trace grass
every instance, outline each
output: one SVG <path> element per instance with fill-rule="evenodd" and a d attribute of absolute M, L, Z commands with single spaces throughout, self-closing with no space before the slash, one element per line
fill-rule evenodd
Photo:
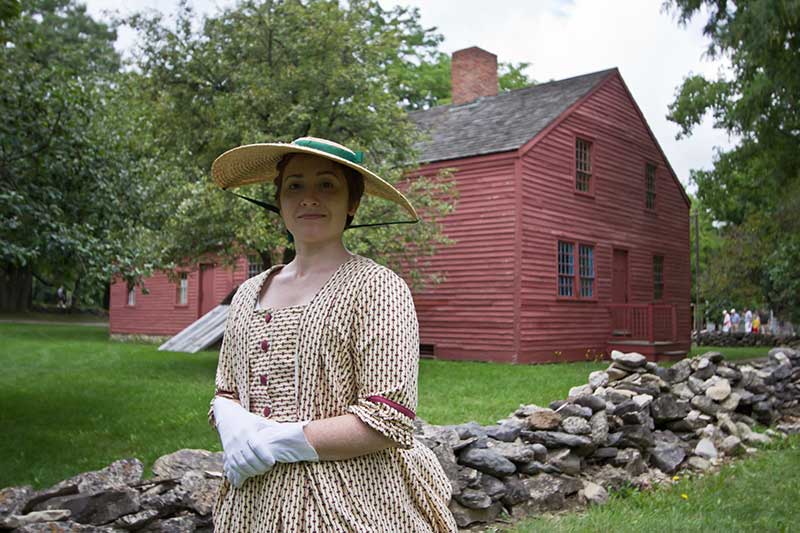
<path fill-rule="evenodd" d="M 216 433 L 207 426 L 206 415 L 212 390 L 217 354 L 211 350 L 192 355 L 157 351 L 154 345 L 110 342 L 104 327 L 0 323 L 0 357 L 6 370 L 0 376 L 0 425 L 4 430 L 4 438 L 0 440 L 0 487 L 28 483 L 40 489 L 82 471 L 100 468 L 122 457 L 139 457 L 148 467 L 160 456 L 182 448 L 220 449 Z M 453 424 L 474 420 L 486 425 L 506 416 L 523 403 L 547 405 L 550 401 L 565 397 L 570 387 L 585 383 L 589 372 L 605 367 L 607 363 L 584 363 L 520 366 L 489 363 L 422 360 L 420 371 L 419 416 L 433 424 Z"/>
<path fill-rule="evenodd" d="M 727 361 L 732 361 L 762 357 L 766 357 L 771 347 L 763 346 L 741 347 L 698 346 L 693 345 L 690 354 L 691 356 L 700 355 L 707 352 L 716 351 L 723 353 Z"/>
<path fill-rule="evenodd" d="M 590 508 L 587 512 L 528 519 L 515 525 L 510 531 L 517 533 L 528 533 L 536 531 L 561 532 L 603 531 L 626 532 L 658 531 L 662 533 L 673 532 L 746 531 L 780 532 L 797 531 L 797 497 L 800 492 L 800 436 L 794 436 L 771 445 L 769 449 L 760 451 L 755 457 L 726 466 L 717 474 L 695 479 L 685 478 L 671 486 L 645 492 L 635 492 L 629 495 L 614 495 L 606 506 Z"/>
<path fill-rule="evenodd" d="M 52 322 L 89 323 L 97 324 L 99 323 L 108 322 L 108 317 L 82 313 L 54 312 L 39 312 L 32 311 L 28 312 L 4 312 L 0 313 L 0 321 L 29 321 Z"/>

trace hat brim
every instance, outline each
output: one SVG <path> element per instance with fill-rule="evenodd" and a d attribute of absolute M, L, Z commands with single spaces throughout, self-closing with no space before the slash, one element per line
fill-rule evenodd
<path fill-rule="evenodd" d="M 223 189 L 229 189 L 251 184 L 266 182 L 273 183 L 278 175 L 277 165 L 282 158 L 288 154 L 306 154 L 315 155 L 354 169 L 364 177 L 365 194 L 370 194 L 398 204 L 417 221 L 419 218 L 413 206 L 399 190 L 363 166 L 326 152 L 312 148 L 285 143 L 261 143 L 240 146 L 227 151 L 215 159 L 211 167 L 212 178 L 217 185 Z"/>

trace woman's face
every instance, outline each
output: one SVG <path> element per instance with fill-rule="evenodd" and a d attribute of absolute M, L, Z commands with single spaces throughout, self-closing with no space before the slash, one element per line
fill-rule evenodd
<path fill-rule="evenodd" d="M 348 214 L 354 215 L 357 205 L 348 210 L 348 192 L 346 179 L 340 166 L 330 160 L 312 155 L 300 154 L 292 157 L 284 169 L 279 202 L 282 217 L 287 228 L 294 237 L 295 241 L 318 242 L 341 238 Z"/>

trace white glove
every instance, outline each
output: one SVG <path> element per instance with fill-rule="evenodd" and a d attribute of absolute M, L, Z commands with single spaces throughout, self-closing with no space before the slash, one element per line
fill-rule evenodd
<path fill-rule="evenodd" d="M 220 437 L 224 453 L 224 472 L 229 481 L 238 489 L 247 478 L 265 473 L 273 467 L 275 460 L 267 453 L 263 453 L 261 457 L 256 456 L 248 445 L 248 440 L 255 438 L 259 430 L 271 424 L 276 424 L 249 412 L 235 401 L 222 397 L 216 397 L 213 402 L 214 417 Z"/>
<path fill-rule="evenodd" d="M 308 441 L 303 430 L 308 422 L 281 423 L 269 421 L 266 426 L 259 430 L 256 435 L 247 440 L 251 450 L 261 461 L 266 462 L 270 460 L 282 463 L 290 463 L 304 461 L 319 461 L 319 457 L 316 451 Z"/>

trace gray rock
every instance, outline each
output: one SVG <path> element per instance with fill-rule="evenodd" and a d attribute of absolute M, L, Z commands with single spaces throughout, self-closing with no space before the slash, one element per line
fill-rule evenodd
<path fill-rule="evenodd" d="M 487 474 L 481 475 L 480 484 L 481 489 L 488 495 L 493 502 L 501 499 L 506 494 L 507 490 L 505 484 L 499 479 Z"/>
<path fill-rule="evenodd" d="M 581 460 L 579 456 L 574 453 L 569 449 L 553 450 L 548 456 L 548 463 L 558 468 L 560 472 L 570 475 L 576 475 L 580 473 L 581 467 Z"/>
<path fill-rule="evenodd" d="M 711 464 L 708 460 L 698 456 L 690 456 L 687 462 L 688 466 L 694 470 L 702 472 L 708 471 L 711 467 Z"/>
<path fill-rule="evenodd" d="M 576 398 L 573 401 L 574 404 L 591 409 L 593 413 L 606 409 L 606 401 L 596 395 L 584 395 Z"/>
<path fill-rule="evenodd" d="M 602 505 L 607 503 L 609 496 L 607 490 L 600 485 L 584 479 L 584 487 L 579 493 L 579 499 L 582 495 L 582 499 L 589 505 Z"/>
<path fill-rule="evenodd" d="M 629 413 L 636 412 L 640 411 L 642 408 L 637 403 L 632 400 L 626 400 L 615 407 L 615 408 L 612 414 L 616 416 L 622 416 Z"/>
<path fill-rule="evenodd" d="M 600 446 L 604 445 L 608 442 L 609 426 L 606 411 L 597 411 L 591 418 L 589 422 L 591 430 L 591 438 L 592 442 Z"/>
<path fill-rule="evenodd" d="M 609 462 L 614 466 L 623 467 L 630 475 L 635 476 L 639 475 L 648 470 L 639 450 L 632 448 L 620 449 L 615 458 Z"/>
<path fill-rule="evenodd" d="M 0 516 L 21 513 L 30 499 L 34 496 L 35 492 L 31 486 L 27 485 L 25 486 L 14 486 L 0 489 Z"/>
<path fill-rule="evenodd" d="M 692 371 L 690 359 L 683 359 L 669 368 L 665 378 L 664 378 L 668 383 L 675 384 L 683 382 L 687 380 Z"/>
<path fill-rule="evenodd" d="M 152 522 L 139 531 L 142 533 L 192 533 L 196 531 L 199 520 L 196 516 L 177 516 Z"/>
<path fill-rule="evenodd" d="M 36 511 L 22 515 L 13 514 L 9 515 L 4 518 L 0 517 L 0 529 L 12 529 L 21 527 L 27 525 L 66 520 L 71 516 L 70 510 L 48 510 L 46 511 Z"/>
<path fill-rule="evenodd" d="M 690 409 L 686 402 L 679 402 L 675 396 L 671 394 L 661 394 L 650 406 L 650 412 L 656 424 L 661 424 L 686 417 Z"/>
<path fill-rule="evenodd" d="M 432 441 L 437 444 L 445 444 L 449 447 L 453 447 L 462 442 L 458 432 L 451 426 L 440 426 L 428 424 L 424 424 L 420 426 L 418 434 L 423 438 Z"/>
<path fill-rule="evenodd" d="M 637 395 L 647 394 L 654 397 L 659 395 L 660 391 L 659 387 L 651 383 L 647 383 L 637 384 L 629 382 L 621 382 L 615 386 L 617 390 L 628 390 L 633 392 Z"/>
<path fill-rule="evenodd" d="M 693 394 L 697 395 L 705 393 L 705 381 L 694 376 L 690 376 L 686 383 Z"/>
<path fill-rule="evenodd" d="M 668 474 L 674 473 L 685 458 L 687 454 L 679 444 L 660 441 L 650 451 L 650 463 L 662 471 Z"/>
<path fill-rule="evenodd" d="M 566 432 L 575 435 L 586 435 L 591 433 L 591 425 L 584 418 L 573 416 L 562 419 L 561 427 Z"/>
<path fill-rule="evenodd" d="M 632 399 L 636 394 L 634 391 L 620 390 L 611 388 L 606 390 L 606 399 L 612 403 L 618 405 Z"/>
<path fill-rule="evenodd" d="M 592 416 L 593 412 L 591 408 L 585 407 L 572 403 L 566 403 L 559 407 L 556 412 L 563 418 L 574 416 L 584 417 L 582 418 L 588 419 Z"/>
<path fill-rule="evenodd" d="M 557 474 L 561 472 L 556 466 L 537 460 L 518 466 L 518 472 L 527 475 L 533 475 L 541 473 Z"/>
<path fill-rule="evenodd" d="M 72 521 L 60 521 L 58 522 L 48 522 L 36 523 L 22 526 L 14 530 L 13 533 L 126 533 L 125 530 L 121 530 L 113 527 L 88 525 L 79 523 Z"/>
<path fill-rule="evenodd" d="M 606 373 L 609 377 L 609 383 L 614 382 L 622 379 L 628 376 L 628 372 L 616 366 L 610 366 L 606 371 Z"/>
<path fill-rule="evenodd" d="M 741 439 L 733 435 L 729 435 L 728 437 L 724 438 L 720 444 L 720 449 L 725 455 L 732 456 L 737 456 L 742 455 L 745 451 L 744 445 L 742 443 Z"/>
<path fill-rule="evenodd" d="M 714 459 L 719 455 L 711 439 L 707 438 L 702 438 L 698 443 L 694 451 L 695 455 L 702 457 L 706 459 Z"/>
<path fill-rule="evenodd" d="M 702 359 L 706 359 L 715 364 L 722 362 L 724 358 L 723 354 L 719 352 L 715 351 L 710 351 L 698 356 Z"/>
<path fill-rule="evenodd" d="M 577 386 L 570 388 L 568 395 L 569 398 L 574 398 L 583 395 L 592 394 L 594 390 L 591 385 L 585 384 L 587 385 L 583 385 Z"/>
<path fill-rule="evenodd" d="M 635 426 L 623 426 L 621 429 L 623 435 L 620 441 L 620 446 L 634 447 L 642 450 L 652 447 L 654 444 L 654 438 L 652 433 L 649 428 L 637 425 Z"/>
<path fill-rule="evenodd" d="M 545 461 L 547 456 L 547 448 L 543 445 L 539 443 L 534 443 L 529 445 L 533 450 L 535 455 L 535 459 L 539 461 Z"/>
<path fill-rule="evenodd" d="M 560 425 L 561 419 L 561 415 L 550 409 L 546 409 L 542 408 L 528 416 L 527 420 L 527 424 L 531 429 L 540 430 L 548 430 L 555 429 Z"/>
<path fill-rule="evenodd" d="M 625 425 L 639 425 L 644 426 L 650 429 L 654 429 L 654 423 L 648 412 L 640 411 L 632 411 L 634 412 L 625 413 L 621 418 Z"/>
<path fill-rule="evenodd" d="M 588 378 L 589 384 L 593 389 L 597 389 L 599 387 L 605 387 L 609 382 L 609 376 L 606 372 L 602 371 L 595 371 L 590 373 Z"/>
<path fill-rule="evenodd" d="M 523 431 L 522 438 L 526 441 L 541 444 L 550 449 L 568 447 L 572 448 L 583 447 L 591 447 L 592 443 L 590 439 L 584 436 L 574 435 L 562 432 L 546 431 L 539 431 L 527 432 Z"/>
<path fill-rule="evenodd" d="M 491 450 L 499 454 L 505 458 L 515 463 L 525 463 L 536 459 L 534 446 L 519 443 L 512 443 L 500 441 L 490 441 L 487 449 Z"/>
<path fill-rule="evenodd" d="M 701 380 L 705 380 L 709 378 L 714 374 L 716 370 L 716 366 L 710 359 L 706 358 L 700 358 L 696 364 L 692 364 L 695 371 L 692 375 L 696 378 Z"/>
<path fill-rule="evenodd" d="M 114 522 L 114 525 L 127 530 L 134 531 L 142 528 L 159 517 L 159 511 L 152 509 L 147 509 L 137 513 L 129 514 L 121 517 Z"/>
<path fill-rule="evenodd" d="M 646 408 L 651 404 L 653 400 L 653 396 L 646 394 L 639 394 L 634 396 L 632 400 L 635 403 L 642 409 Z"/>
<path fill-rule="evenodd" d="M 486 493 L 481 490 L 467 488 L 458 495 L 454 497 L 459 504 L 471 509 L 486 509 L 492 505 L 492 500 Z"/>
<path fill-rule="evenodd" d="M 742 376 L 741 372 L 737 369 L 733 367 L 723 366 L 718 366 L 716 370 L 717 375 L 728 380 L 732 383 L 740 380 Z"/>
<path fill-rule="evenodd" d="M 97 525 L 101 525 L 111 522 L 124 515 L 137 512 L 140 508 L 140 496 L 136 490 L 126 487 L 120 487 L 89 494 L 82 493 L 62 496 L 49 499 L 36 505 L 33 510 L 41 511 L 45 510 L 68 509 L 71 513 L 71 518 L 79 523 Z"/>
<path fill-rule="evenodd" d="M 470 509 L 461 505 L 453 499 L 448 506 L 454 517 L 458 526 L 464 528 L 476 523 L 486 523 L 494 521 L 500 514 L 503 509 L 501 502 L 496 502 L 486 509 Z"/>
<path fill-rule="evenodd" d="M 547 510 L 557 510 L 563 508 L 565 504 L 565 498 L 571 494 L 577 493 L 582 487 L 582 482 L 576 479 L 563 476 L 548 474 L 539 474 L 523 481 L 530 494 L 530 506 L 534 509 L 542 511 Z"/>
<path fill-rule="evenodd" d="M 222 481 L 218 478 L 212 477 L 207 477 L 199 471 L 186 471 L 181 478 L 181 487 L 185 489 L 187 493 L 185 500 L 189 508 L 201 515 L 209 515 L 213 507 Z"/>
<path fill-rule="evenodd" d="M 518 505 L 530 498 L 530 493 L 523 480 L 515 477 L 506 478 L 505 485 L 506 492 L 502 499 L 502 503 L 507 506 L 511 506 Z"/>
<path fill-rule="evenodd" d="M 181 478 L 186 472 L 193 471 L 223 472 L 223 452 L 212 452 L 200 449 L 182 449 L 172 453 L 158 458 L 152 466 L 154 477 L 165 478 Z"/>
<path fill-rule="evenodd" d="M 720 406 L 708 397 L 700 395 L 693 397 L 690 403 L 696 409 L 704 413 L 709 415 L 714 416 L 720 411 Z"/>
<path fill-rule="evenodd" d="M 705 394 L 713 400 L 720 402 L 726 399 L 731 393 L 731 389 L 730 384 L 727 379 L 714 376 L 709 379 L 714 381 L 714 383 L 706 389 Z"/>
<path fill-rule="evenodd" d="M 796 359 L 800 358 L 800 351 L 797 350 L 788 346 L 780 346 L 775 348 L 770 349 L 768 353 L 768 357 L 772 358 L 776 353 L 782 353 L 791 359 Z"/>
<path fill-rule="evenodd" d="M 591 459 L 597 461 L 602 462 L 616 457 L 620 449 L 613 447 L 602 447 L 595 450 L 591 455 Z"/>
<path fill-rule="evenodd" d="M 466 423 L 453 426 L 452 429 L 456 431 L 460 439 L 467 439 L 471 437 L 486 437 L 486 430 L 481 425 L 474 421 L 471 421 Z"/>
<path fill-rule="evenodd" d="M 474 468 L 479 471 L 489 474 L 496 477 L 504 477 L 514 473 L 517 469 L 512 462 L 493 450 L 487 449 L 474 449 L 470 448 L 463 452 L 459 457 L 459 462 L 464 465 Z"/>
<path fill-rule="evenodd" d="M 736 392 L 731 392 L 729 396 L 723 401 L 720 404 L 721 409 L 728 411 L 734 411 L 738 408 L 741 398 Z"/>
<path fill-rule="evenodd" d="M 487 436 L 488 436 L 494 439 L 507 442 L 513 442 L 519 435 L 522 428 L 519 426 L 514 426 L 507 424 L 500 425 L 486 426 Z"/>
<path fill-rule="evenodd" d="M 636 368 L 644 366 L 646 364 L 647 360 L 645 356 L 641 354 L 633 352 L 627 354 L 614 350 L 611 355 L 612 361 L 631 368 Z"/>

